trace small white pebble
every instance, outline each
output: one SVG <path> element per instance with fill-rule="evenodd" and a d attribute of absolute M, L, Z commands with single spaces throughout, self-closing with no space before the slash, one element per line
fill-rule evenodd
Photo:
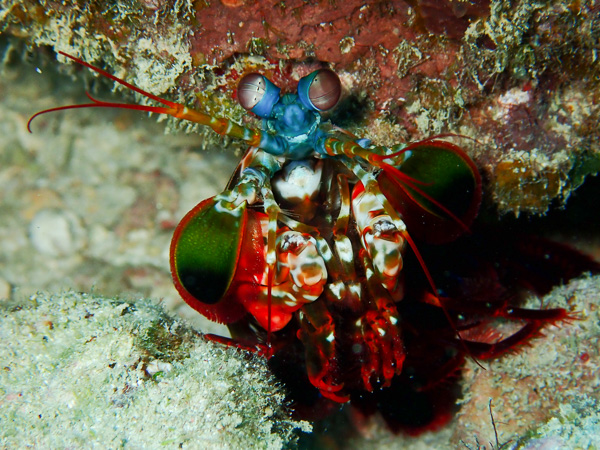
<path fill-rule="evenodd" d="M 59 209 L 41 209 L 34 217 L 30 223 L 29 228 L 29 233 L 30 239 L 33 245 L 38 252 L 55 257 L 71 255 L 81 249 L 85 243 L 85 232 L 78 217 L 70 211 Z"/>
<path fill-rule="evenodd" d="M 157 373 L 162 372 L 170 372 L 172 369 L 172 365 L 169 363 L 157 360 L 154 360 L 150 362 L 146 368 L 146 372 L 151 376 L 152 376 Z"/>

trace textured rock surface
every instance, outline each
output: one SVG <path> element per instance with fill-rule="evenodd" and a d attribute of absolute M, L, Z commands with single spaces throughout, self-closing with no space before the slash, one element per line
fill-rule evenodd
<path fill-rule="evenodd" d="M 535 436 L 546 436 L 560 438 L 566 448 L 579 448 L 577 441 L 583 435 L 592 433 L 592 429 L 579 426 L 578 422 L 590 416 L 598 418 L 596 404 L 599 400 L 600 373 L 598 367 L 600 360 L 600 350 L 598 343 L 600 336 L 600 276 L 572 281 L 568 286 L 557 288 L 543 299 L 543 304 L 549 307 L 560 306 L 579 313 L 580 320 L 557 327 L 550 327 L 544 333 L 544 337 L 533 341 L 531 345 L 515 355 L 509 355 L 487 364 L 485 371 L 471 363 L 465 372 L 465 394 L 459 414 L 459 422 L 453 438 L 466 440 L 470 433 L 481 442 L 487 442 L 493 435 L 490 418 L 486 412 L 489 399 L 493 399 L 493 413 L 502 442 L 513 441 L 525 445 L 528 432 L 551 420 L 558 420 L 564 424 L 564 428 L 543 426 Z M 569 420 L 565 421 L 568 408 L 572 408 Z M 531 305 L 539 306 L 539 300 L 533 298 Z"/>
<path fill-rule="evenodd" d="M 356 134 L 374 138 L 376 143 L 389 144 L 418 140 L 439 133 L 451 132 L 473 137 L 479 142 L 462 141 L 490 179 L 486 190 L 501 212 L 544 214 L 554 200 L 562 204 L 588 174 L 597 173 L 600 168 L 598 118 L 600 17 L 595 1 L 512 1 L 402 0 L 367 3 L 352 0 L 343 2 L 299 1 L 249 3 L 245 1 L 123 1 L 108 5 L 101 1 L 83 0 L 41 5 L 35 0 L 10 0 L 0 9 L 0 27 L 33 47 L 33 53 L 61 50 L 79 56 L 89 62 L 106 65 L 110 71 L 153 93 L 164 94 L 210 112 L 241 121 L 244 114 L 233 98 L 237 81 L 246 72 L 261 71 L 286 90 L 294 88 L 297 79 L 322 64 L 330 65 L 340 74 L 347 96 L 343 108 L 333 119 Z M 210 133 L 204 135 L 205 140 L 214 141 Z"/>
<path fill-rule="evenodd" d="M 309 424 L 292 421 L 282 405 L 284 394 L 266 368 L 265 360 L 234 349 L 206 342 L 181 322 L 165 315 L 161 308 L 142 300 L 124 301 L 70 293 L 51 295 L 38 294 L 26 301 L 0 306 L 0 360 L 2 364 L 0 375 L 0 441 L 4 447 L 66 448 L 70 447 L 183 448 L 282 448 L 294 441 L 294 428 L 310 429 Z"/>
<path fill-rule="evenodd" d="M 292 439 L 295 426 L 307 430 L 307 424 L 291 421 L 281 405 L 283 394 L 267 370 L 263 359 L 204 341 L 182 323 L 164 314 L 161 309 L 144 300 L 124 301 L 70 293 L 51 295 L 40 294 L 22 302 L 3 302 L 0 320 L 0 358 L 3 368 L 0 377 L 1 404 L 0 413 L 0 442 L 9 446 L 24 444 L 45 447 L 89 445 L 139 447 L 214 446 L 218 447 L 279 448 Z M 536 448 L 541 444 L 575 448 L 598 445 L 598 373 L 600 324 L 600 277 L 583 278 L 556 289 L 542 301 L 550 306 L 562 306 L 580 312 L 580 321 L 547 330 L 545 337 L 518 353 L 485 364 L 486 371 L 470 363 L 465 375 L 464 398 L 458 416 L 443 430 L 414 438 L 392 435 L 378 419 L 365 422 L 351 413 L 352 426 L 330 427 L 328 433 L 316 438 L 321 446 L 336 442 L 346 448 L 441 448 L 477 448 L 495 440 L 488 408 L 490 398 L 500 443 L 512 442 L 507 448 Z"/>

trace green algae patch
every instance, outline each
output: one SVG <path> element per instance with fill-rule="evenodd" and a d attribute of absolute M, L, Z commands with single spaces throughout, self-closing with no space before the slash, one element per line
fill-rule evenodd
<path fill-rule="evenodd" d="M 182 322 L 165 314 L 161 308 L 145 300 L 125 301 L 72 293 L 55 295 L 37 294 L 24 303 L 0 306 L 0 442 L 7 447 L 61 448 L 87 446 L 138 448 L 282 448 L 295 441 L 297 429 L 310 430 L 308 423 L 292 421 L 284 404 L 284 392 L 267 370 L 265 360 L 237 350 L 208 342 Z"/>

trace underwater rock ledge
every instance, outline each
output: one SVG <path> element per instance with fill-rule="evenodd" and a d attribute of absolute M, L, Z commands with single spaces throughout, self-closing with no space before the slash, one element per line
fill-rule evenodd
<path fill-rule="evenodd" d="M 296 430 L 310 431 L 309 423 L 292 421 L 285 408 L 283 391 L 266 368 L 265 360 L 235 349 L 207 342 L 179 320 L 173 319 L 148 300 L 125 301 L 69 292 L 61 294 L 40 294 L 16 303 L 3 303 L 0 321 L 0 390 L 2 394 L 0 413 L 0 442 L 7 447 L 123 446 L 136 448 L 173 447 L 252 448 L 288 448 L 296 442 Z M 458 415 L 445 429 L 414 438 L 390 433 L 379 418 L 369 422 L 352 421 L 352 428 L 332 429 L 316 441 L 334 439 L 345 448 L 459 448 L 493 441 L 494 433 L 488 407 L 491 398 L 500 443 L 511 442 L 507 448 L 538 448 L 534 445 L 546 442 L 568 445 L 585 442 L 597 445 L 600 427 L 598 408 L 600 312 L 600 276 L 579 278 L 543 297 L 543 305 L 579 311 L 579 321 L 551 328 L 516 355 L 509 355 L 485 364 L 486 371 L 469 361 L 463 380 L 464 398 Z M 531 306 L 539 306 L 540 299 L 531 298 Z"/>
<path fill-rule="evenodd" d="M 563 205 L 584 180 L 600 170 L 599 118 L 600 66 L 597 60 L 600 38 L 600 10 L 593 0 L 536 2 L 527 0 L 435 1 L 428 0 L 358 1 L 332 2 L 294 0 L 265 2 L 164 0 L 124 1 L 70 0 L 46 3 L 35 0 L 8 0 L 0 3 L 0 29 L 8 39 L 0 42 L 0 60 L 5 64 L 19 58 L 36 61 L 41 68 L 54 63 L 54 52 L 63 51 L 104 68 L 143 89 L 246 125 L 254 120 L 236 103 L 234 92 L 241 75 L 259 71 L 285 90 L 295 87 L 298 79 L 323 64 L 339 73 L 345 93 L 342 107 L 333 116 L 335 124 L 384 145 L 415 141 L 442 133 L 460 134 L 474 139 L 460 142 L 489 179 L 486 190 L 499 213 L 543 215 L 555 204 Z M 170 127 L 199 131 L 203 146 L 223 142 L 219 136 L 185 122 L 170 119 Z"/>
<path fill-rule="evenodd" d="M 295 441 L 297 428 L 309 432 L 310 424 L 291 420 L 285 407 L 283 390 L 268 372 L 265 360 L 239 350 L 208 342 L 181 322 L 168 316 L 161 308 L 146 300 L 126 301 L 68 292 L 61 294 L 38 294 L 19 304 L 2 305 L 0 332 L 0 389 L 2 396 L 0 412 L 0 441 L 3 447 L 61 448 L 87 446 L 149 448 L 258 448 L 279 449 Z"/>

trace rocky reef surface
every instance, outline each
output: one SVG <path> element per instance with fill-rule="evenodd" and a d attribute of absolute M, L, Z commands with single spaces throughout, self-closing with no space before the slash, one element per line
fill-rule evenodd
<path fill-rule="evenodd" d="M 298 430 L 310 431 L 309 423 L 292 420 L 284 401 L 284 390 L 268 371 L 265 360 L 248 353 L 205 341 L 199 334 L 152 302 L 143 299 L 125 300 L 68 292 L 54 295 L 38 294 L 28 299 L 5 301 L 0 305 L 0 395 L 0 443 L 8 448 L 24 445 L 59 448 L 84 445 L 121 446 L 128 448 L 289 448 L 296 442 Z M 600 311 L 600 277 L 583 277 L 553 291 L 543 299 L 544 305 L 565 307 L 578 312 L 578 321 L 548 329 L 543 338 L 536 339 L 515 355 L 508 355 L 480 366 L 469 362 L 463 381 L 464 396 L 457 417 L 443 429 L 414 437 L 391 434 L 379 417 L 367 420 L 350 408 L 317 426 L 328 431 L 302 437 L 305 446 L 385 449 L 390 448 L 425 449 L 481 448 L 491 443 L 514 449 L 555 448 L 594 448 L 600 444 L 600 417 L 598 410 Z"/>
<path fill-rule="evenodd" d="M 45 375 L 33 380 L 28 392 L 46 392 L 53 364 L 61 366 L 48 349 L 51 326 L 32 317 L 52 307 L 47 296 L 24 300 L 39 290 L 58 292 L 65 288 L 123 298 L 99 306 L 98 298 L 64 294 L 51 297 L 70 315 L 87 303 L 115 312 L 126 303 L 133 307 L 122 317 L 149 320 L 144 329 L 153 328 L 151 316 L 162 317 L 160 311 L 133 300 L 141 297 L 161 299 L 165 309 L 179 313 L 205 332 L 227 333 L 186 308 L 172 286 L 167 263 L 170 238 L 177 221 L 198 202 L 222 190 L 239 159 L 240 147 L 211 133 L 171 120 L 161 123 L 131 111 L 83 110 L 43 116 L 33 124 L 33 135 L 26 132 L 27 118 L 41 109 L 86 101 L 85 88 L 104 99 L 132 100 L 126 91 L 110 92 L 111 84 L 54 55 L 57 49 L 74 54 L 152 92 L 243 123 L 258 125 L 235 103 L 235 83 L 247 72 L 260 70 L 285 89 L 293 89 L 298 78 L 326 63 L 341 75 L 345 98 L 331 120 L 382 145 L 413 141 L 439 133 L 456 133 L 477 139 L 460 141 L 485 174 L 486 205 L 497 215 L 540 215 L 565 202 L 585 179 L 600 170 L 598 27 L 600 10 L 596 1 L 500 2 L 374 2 L 365 8 L 362 2 L 285 2 L 249 15 L 250 2 L 123 1 L 115 2 L 6 0 L 0 3 L 0 104 L 0 298 L 7 298 L 2 319 L 13 324 L 32 324 L 18 331 L 31 346 L 30 363 L 46 358 Z M 490 399 L 500 442 L 531 449 L 545 443 L 586 448 L 599 443 L 584 438 L 598 436 L 597 389 L 600 288 L 598 278 L 583 279 L 556 290 L 542 303 L 581 311 L 582 320 L 551 329 L 516 356 L 508 355 L 481 368 L 470 362 L 464 376 L 464 400 L 456 420 L 446 429 L 413 439 L 390 434 L 382 423 L 366 421 L 351 411 L 342 412 L 340 440 L 346 448 L 454 448 L 496 445 L 489 408 Z M 23 383 L 18 374 L 37 370 L 23 362 L 19 373 L 8 364 L 14 353 L 3 358 L 2 401 L 10 421 L 24 413 L 50 437 L 50 416 L 60 404 L 62 425 L 70 423 L 75 411 L 90 411 L 119 397 L 125 404 L 109 403 L 117 414 L 134 405 L 164 422 L 160 406 L 170 396 L 165 380 L 185 372 L 191 384 L 201 366 L 184 367 L 179 354 L 163 358 L 139 348 L 115 366 L 97 351 L 85 356 L 107 383 L 118 372 L 120 392 L 82 394 L 75 385 L 54 383 L 61 398 L 40 399 L 38 410 L 24 408 L 17 394 Z M 255 410 L 258 420 L 259 435 L 275 448 L 290 440 L 294 425 L 282 410 L 278 389 L 276 402 Z M 191 439 L 188 431 L 210 440 L 217 422 L 203 418 L 204 431 L 185 423 L 169 437 L 157 436 L 155 441 L 172 448 Z M 247 371 L 268 397 L 274 388 L 261 385 L 265 367 L 238 354 L 236 375 Z M 210 354 L 219 368 L 231 358 L 227 349 L 188 351 L 194 333 L 186 330 L 185 357 L 191 360 Z M 218 439 L 241 439 L 236 420 L 244 415 L 233 408 Z M 126 353 L 135 338 L 117 327 L 113 349 Z M 15 425 L 7 430 L 1 443 L 17 442 L 22 429 Z M 12 333 L 2 334 L 2 347 L 18 353 Z M 580 239 L 579 246 L 598 255 L 598 245 Z M 145 438 L 112 432 L 106 436 L 133 441 Z M 67 386 L 86 404 L 70 403 Z M 78 337 L 71 342 L 80 350 L 90 346 Z M 571 237 L 584 225 L 575 221 L 571 225 Z M 81 330 L 95 321 L 82 315 Z M 204 403 L 200 385 L 191 388 Z M 110 423 L 104 412 L 98 430 Z M 150 437 L 160 431 L 144 428 Z M 83 370 L 71 359 L 72 370 Z"/>
<path fill-rule="evenodd" d="M 311 430 L 308 423 L 291 420 L 283 402 L 284 392 L 269 373 L 265 360 L 241 351 L 208 342 L 180 321 L 165 314 L 159 306 L 145 300 L 125 301 L 68 292 L 54 295 L 39 294 L 21 302 L 1 305 L 0 320 L 0 391 L 2 396 L 0 412 L 0 442 L 4 448 L 71 448 L 75 447 L 128 448 L 243 448 L 280 449 L 296 441 L 295 429 Z"/>
<path fill-rule="evenodd" d="M 600 11 L 595 0 L 580 1 L 425 0 L 361 2 L 356 0 L 337 2 L 295 0 L 280 2 L 154 0 L 125 0 L 109 3 L 93 0 L 73 0 L 65 2 L 41 2 L 37 0 L 6 0 L 0 8 L 0 30 L 27 45 L 32 53 L 54 58 L 53 52 L 61 50 L 103 67 L 141 88 L 238 121 L 249 120 L 234 100 L 236 83 L 245 73 L 260 71 L 285 90 L 294 88 L 298 79 L 319 65 L 328 65 L 340 74 L 346 95 L 342 109 L 332 117 L 341 126 L 384 145 L 418 140 L 440 133 L 457 133 L 477 140 L 463 142 L 489 179 L 487 194 L 501 212 L 544 214 L 553 202 L 564 203 L 587 175 L 599 172 L 600 136 L 598 131 L 600 72 L 598 53 Z M 203 135 L 206 144 L 217 139 L 210 132 Z M 190 126 L 171 121 L 171 126 Z"/>

